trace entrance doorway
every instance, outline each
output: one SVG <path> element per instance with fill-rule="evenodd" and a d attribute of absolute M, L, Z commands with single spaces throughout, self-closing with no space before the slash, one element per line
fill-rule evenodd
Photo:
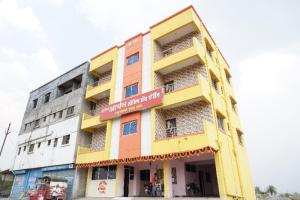
<path fill-rule="evenodd" d="M 133 195 L 131 194 L 130 194 L 129 190 L 130 180 L 134 180 L 134 167 L 130 166 L 124 166 L 124 197 L 128 197 L 129 195 Z"/>
<path fill-rule="evenodd" d="M 194 162 L 188 162 L 190 163 L 186 163 L 185 168 L 186 172 L 185 172 L 187 188 L 187 196 L 200 197 L 219 197 L 218 186 L 216 171 L 214 163 Z"/>
<path fill-rule="evenodd" d="M 140 170 L 140 196 L 144 197 L 148 197 L 149 196 L 151 191 L 149 190 L 151 190 L 150 185 L 150 169 L 142 169 L 144 170 Z"/>
<path fill-rule="evenodd" d="M 210 171 L 207 171 L 205 172 L 201 170 L 199 172 L 199 180 L 200 192 L 200 196 L 204 197 L 211 196 L 215 196 L 218 195 L 214 193 L 214 186 L 212 182 L 212 175 Z"/>
<path fill-rule="evenodd" d="M 124 197 L 128 197 L 129 193 L 129 182 L 130 168 L 125 166 L 124 169 Z"/>

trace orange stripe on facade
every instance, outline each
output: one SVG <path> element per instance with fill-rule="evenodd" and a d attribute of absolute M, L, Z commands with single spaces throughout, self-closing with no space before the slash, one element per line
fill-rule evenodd
<path fill-rule="evenodd" d="M 195 150 L 189 151 L 172 153 L 159 155 L 142 156 L 136 157 L 126 158 L 120 159 L 108 160 L 96 162 L 86 163 L 76 164 L 76 168 L 94 167 L 99 166 L 103 166 L 114 165 L 130 163 L 143 162 L 163 161 L 164 160 L 173 160 L 182 158 L 186 158 L 199 156 L 203 154 L 214 153 L 218 151 L 212 147 L 208 146 L 203 148 Z"/>
<path fill-rule="evenodd" d="M 125 52 L 123 82 L 123 89 L 122 94 L 123 100 L 125 97 L 125 87 L 138 83 L 138 94 L 141 94 L 142 88 L 142 59 L 143 51 L 142 53 L 143 45 L 143 36 L 141 33 L 131 38 L 125 42 Z M 119 158 L 128 158 L 137 157 L 141 155 L 141 112 L 135 112 L 122 116 L 121 119 L 119 145 Z M 124 123 L 132 121 L 137 121 L 137 132 L 133 134 L 123 135 L 123 127 Z M 136 62 L 129 65 L 127 63 L 127 58 L 133 55 L 139 53 L 139 60 Z"/>

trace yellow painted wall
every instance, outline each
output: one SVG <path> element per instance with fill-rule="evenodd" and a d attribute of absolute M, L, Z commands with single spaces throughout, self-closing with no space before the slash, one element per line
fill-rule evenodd
<path fill-rule="evenodd" d="M 215 155 L 215 161 L 220 195 L 222 199 L 234 199 L 234 198 L 251 200 L 255 198 L 254 189 L 251 172 L 247 158 L 245 147 L 238 143 L 236 129 L 242 130 L 237 112 L 233 114 L 229 97 L 234 98 L 234 91 L 231 85 L 228 84 L 225 74 L 225 70 L 231 75 L 229 67 L 221 55 L 217 47 L 203 25 L 194 12 L 192 7 L 184 12 L 156 26 L 151 29 L 151 38 L 154 40 L 166 35 L 191 22 L 197 26 L 201 32 L 202 38 L 201 46 L 197 44 L 199 49 L 197 53 L 205 51 L 205 55 L 200 55 L 204 60 L 207 69 L 209 80 L 209 92 L 214 112 L 214 117 L 215 123 L 213 132 L 217 132 L 216 137 L 217 139 L 218 151 Z M 206 144 L 198 143 L 194 143 L 193 139 L 201 136 L 191 136 L 180 138 L 169 139 L 157 142 L 154 138 L 155 133 L 153 133 L 153 153 L 157 154 L 161 152 L 168 153 L 168 152 L 192 149 Z M 165 67 L 175 66 L 175 63 L 187 58 L 186 51 L 193 55 L 195 46 L 191 47 L 173 55 L 155 62 L 153 56 L 154 51 L 152 41 L 152 84 L 154 89 L 154 81 L 153 76 L 154 72 Z M 225 123 L 229 123 L 229 130 L 227 127 L 225 132 L 218 131 L 216 116 L 217 111 L 226 117 Z M 166 95 L 166 103 L 172 103 L 180 104 L 185 98 L 178 92 L 174 92 L 170 98 Z M 217 94 L 212 87 L 210 76 L 213 74 L 219 81 L 220 87 L 224 93 Z M 212 58 L 206 53 L 206 41 L 210 44 L 214 50 L 212 54 Z M 155 113 L 153 108 L 152 113 L 152 129 L 155 130 Z M 186 98 L 189 98 L 190 93 Z"/>
<path fill-rule="evenodd" d="M 163 100 L 163 104 L 160 108 L 164 108 L 201 98 L 211 104 L 214 114 L 214 123 L 205 122 L 205 127 L 204 132 L 194 135 L 167 139 L 156 141 L 154 132 L 155 128 L 155 108 L 151 109 L 152 141 L 152 154 L 161 154 L 198 149 L 202 147 L 209 146 L 215 147 L 218 151 L 215 155 L 215 161 L 220 197 L 225 200 L 234 199 L 245 199 L 250 200 L 255 199 L 254 189 L 250 167 L 248 162 L 246 148 L 237 141 L 237 136 L 236 129 L 242 130 L 239 119 L 238 114 L 232 112 L 232 110 L 229 97 L 234 98 L 234 90 L 227 82 L 224 69 L 230 74 L 230 69 L 220 53 L 217 47 L 192 8 L 191 8 L 151 28 L 150 32 L 152 40 L 151 43 L 151 84 L 154 89 L 154 72 L 162 70 L 165 68 L 175 66 L 184 60 L 189 59 L 191 55 L 196 56 L 206 64 L 206 69 L 208 73 L 208 82 L 199 78 L 199 84 L 189 88 L 169 94 L 166 94 Z M 193 23 L 197 30 L 201 31 L 202 39 L 202 43 L 198 42 L 196 38 L 193 38 L 193 46 L 157 62 L 154 62 L 154 55 L 153 44 L 155 40 L 177 30 L 188 23 Z M 118 57 L 118 49 L 114 48 L 92 61 L 91 66 L 92 71 L 112 61 L 113 61 L 112 78 L 110 88 L 110 103 L 114 103 L 116 76 L 116 68 Z M 105 150 L 101 152 L 86 152 L 85 157 L 83 153 L 77 157 L 77 163 L 92 162 L 109 159 L 110 151 L 112 128 L 112 121 L 107 121 L 107 130 Z M 218 130 L 216 115 L 217 111 L 226 117 L 224 121 L 229 123 L 229 130 L 226 125 L 225 123 L 226 131 L 222 132 Z M 211 83 L 211 75 L 216 76 L 222 89 L 223 93 L 217 94 L 213 89 Z M 207 55 L 206 48 L 206 42 L 210 44 L 214 50 L 212 58 Z M 92 95 L 97 95 L 98 91 Z M 170 188 L 167 184 L 165 187 Z"/>

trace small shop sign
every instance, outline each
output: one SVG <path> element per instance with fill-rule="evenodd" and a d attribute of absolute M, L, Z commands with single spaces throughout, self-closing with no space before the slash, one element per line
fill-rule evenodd
<path fill-rule="evenodd" d="M 142 94 L 131 97 L 119 102 L 110 105 L 101 110 L 100 115 L 100 120 L 106 120 L 115 118 L 123 115 L 126 114 L 138 111 L 145 110 L 158 105 L 162 104 L 163 92 L 163 88 L 159 88 Z"/>

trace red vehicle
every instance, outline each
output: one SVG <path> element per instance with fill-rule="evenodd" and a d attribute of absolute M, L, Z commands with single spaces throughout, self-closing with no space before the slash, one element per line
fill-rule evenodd
<path fill-rule="evenodd" d="M 37 181 L 37 185 L 36 190 L 32 191 L 30 195 L 30 200 L 49 200 L 53 199 L 58 200 L 64 200 L 66 199 L 67 185 L 67 181 L 66 179 L 51 177 L 49 177 L 45 176 L 47 177 L 38 178 Z"/>

